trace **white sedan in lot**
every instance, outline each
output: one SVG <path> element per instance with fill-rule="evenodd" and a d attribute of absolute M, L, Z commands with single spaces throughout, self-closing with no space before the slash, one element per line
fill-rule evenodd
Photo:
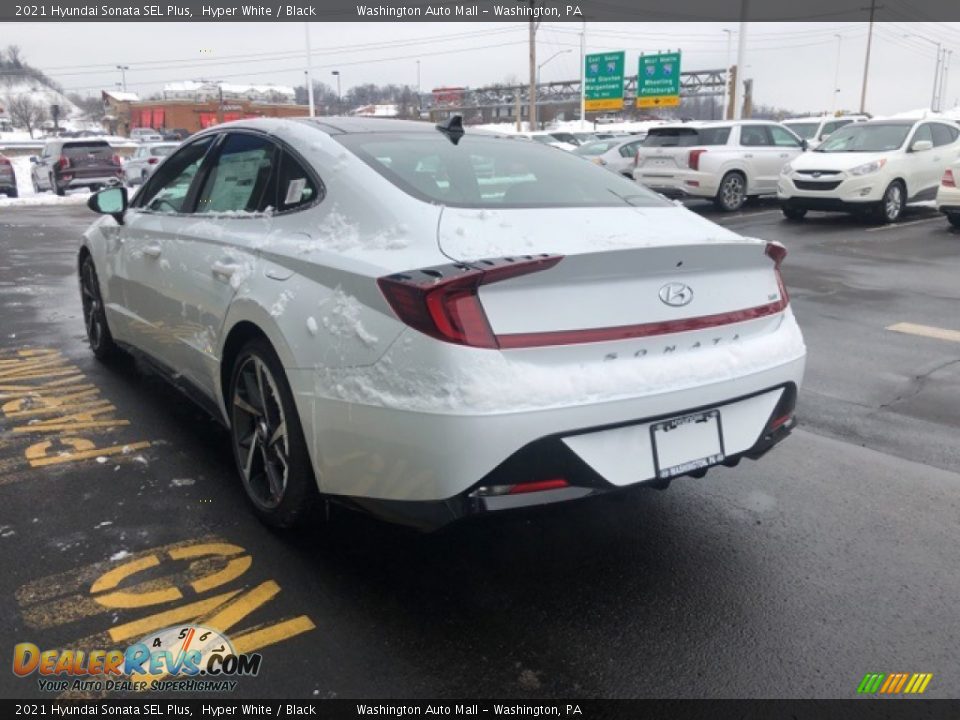
<path fill-rule="evenodd" d="M 809 210 L 841 211 L 869 214 L 879 222 L 896 222 L 907 203 L 934 200 L 944 171 L 960 158 L 960 126 L 945 120 L 888 119 L 851 124 L 838 130 L 816 149 L 798 158 L 783 168 L 778 187 L 778 196 L 785 216 L 792 220 L 802 219 Z"/>
<path fill-rule="evenodd" d="M 455 119 L 446 125 L 354 118 L 249 120 L 219 125 L 193 137 L 165 161 L 128 204 L 125 187 L 92 195 L 90 208 L 105 214 L 84 234 L 78 260 L 84 316 L 92 352 L 106 361 L 125 348 L 147 358 L 230 429 L 238 475 L 256 512 L 272 525 L 287 526 L 305 519 L 317 499 L 340 501 L 418 527 L 432 527 L 474 513 L 573 499 L 642 484 L 664 487 L 671 479 L 761 456 L 791 431 L 806 351 L 780 275 L 783 246 L 741 237 L 584 160 L 529 141 L 464 131 Z"/>
<path fill-rule="evenodd" d="M 136 185 L 145 182 L 163 159 L 180 145 L 176 142 L 164 142 L 162 143 L 147 143 L 140 145 L 129 159 L 123 165 L 124 180 L 131 185 Z"/>
<path fill-rule="evenodd" d="M 940 212 L 946 215 L 949 223 L 954 227 L 960 229 L 960 189 L 957 184 L 960 180 L 960 160 L 944 171 L 936 198 L 937 207 Z"/>

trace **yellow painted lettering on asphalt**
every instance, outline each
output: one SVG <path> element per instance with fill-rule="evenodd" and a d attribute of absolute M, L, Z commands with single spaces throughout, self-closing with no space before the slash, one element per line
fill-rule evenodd
<path fill-rule="evenodd" d="M 132 608 L 141 607 L 174 601 L 183 597 L 181 591 L 175 587 L 169 587 L 146 592 L 118 591 L 102 595 L 94 595 L 94 600 L 105 607 L 112 608 Z M 161 561 L 154 554 L 126 563 L 105 573 L 93 583 L 89 591 L 94 594 L 115 588 L 121 581 L 146 569 L 159 566 Z"/>
<path fill-rule="evenodd" d="M 59 442 L 74 446 L 76 450 L 51 455 L 47 454 L 52 446 L 52 441 L 43 441 L 32 445 L 27 448 L 25 453 L 30 466 L 36 468 L 110 456 L 125 455 L 150 447 L 150 442 L 143 441 L 99 448 L 91 441 L 85 438 L 61 437 Z"/>
<path fill-rule="evenodd" d="M 117 642 L 142 637 L 148 633 L 160 630 L 181 622 L 195 621 L 236 597 L 240 590 L 234 590 L 206 599 L 185 605 L 111 628 L 108 632 L 111 640 Z"/>

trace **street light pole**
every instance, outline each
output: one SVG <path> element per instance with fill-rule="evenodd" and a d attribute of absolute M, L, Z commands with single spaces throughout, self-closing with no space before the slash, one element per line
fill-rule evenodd
<path fill-rule="evenodd" d="M 420 120 L 422 115 L 421 74 L 421 62 L 418 58 L 416 62 L 417 72 L 417 119 Z"/>
<path fill-rule="evenodd" d="M 315 111 L 314 92 L 312 78 L 312 69 L 311 48 L 309 22 L 304 24 L 306 47 L 306 55 L 307 67 L 306 74 L 309 111 L 310 118 L 315 116 Z"/>
<path fill-rule="evenodd" d="M 125 71 L 130 69 L 129 66 L 123 65 L 118 65 L 115 67 L 121 71 L 122 81 L 122 87 L 124 92 L 128 91 L 127 90 L 127 86 L 125 76 Z"/>
<path fill-rule="evenodd" d="M 572 52 L 572 49 L 565 49 L 557 52 L 551 56 L 543 62 L 537 65 L 536 79 L 536 83 L 539 87 L 540 83 L 540 72 L 541 68 L 560 55 Z"/>
<path fill-rule="evenodd" d="M 939 110 L 940 100 L 939 90 L 940 86 L 941 64 L 941 57 L 944 52 L 941 43 L 921 35 L 907 33 L 902 36 L 906 38 L 913 38 L 926 41 L 936 46 L 937 50 L 937 57 L 935 69 L 932 95 L 930 109 L 935 112 Z"/>
<path fill-rule="evenodd" d="M 743 83 L 745 79 L 744 74 L 745 65 L 744 60 L 747 35 L 747 24 L 746 19 L 748 11 L 749 0 L 741 0 L 741 7 L 739 29 L 737 60 L 737 84 L 739 85 Z M 743 103 L 737 99 L 738 94 L 735 90 L 732 94 L 734 101 L 734 119 L 738 120 L 742 118 Z"/>
<path fill-rule="evenodd" d="M 722 118 L 727 119 L 729 110 L 730 94 L 730 77 L 732 41 L 733 31 L 729 29 L 724 29 L 723 32 L 727 34 L 727 44 L 726 55 L 724 92 L 723 101 L 723 111 Z"/>
<path fill-rule="evenodd" d="M 835 116 L 837 108 L 839 89 L 839 77 L 841 57 L 842 40 L 842 36 L 838 34 L 834 34 L 838 41 L 836 66 L 834 83 L 832 95 L 832 112 Z"/>
<path fill-rule="evenodd" d="M 585 102 L 585 68 L 586 46 L 586 21 L 583 21 L 580 46 L 580 78 L 581 82 L 580 87 L 580 111 L 581 129 L 586 131 Z"/>
<path fill-rule="evenodd" d="M 342 105 L 341 82 L 341 75 L 339 70 L 331 71 L 331 75 L 336 76 L 337 80 L 338 107 L 338 114 L 342 114 L 343 110 Z"/>
<path fill-rule="evenodd" d="M 869 17 L 868 36 L 866 48 L 863 77 L 859 112 L 862 114 L 865 112 L 865 106 L 868 80 L 874 21 L 876 6 L 876 0 L 871 0 L 869 11 Z"/>

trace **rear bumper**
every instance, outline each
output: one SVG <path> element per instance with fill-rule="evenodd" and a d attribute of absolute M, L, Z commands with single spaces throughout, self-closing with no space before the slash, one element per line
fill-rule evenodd
<path fill-rule="evenodd" d="M 627 484 L 616 484 L 609 481 L 572 449 L 561 434 L 538 439 L 521 448 L 473 486 L 457 496 L 444 500 L 415 502 L 339 496 L 336 501 L 388 521 L 416 528 L 423 531 L 431 531 L 465 518 L 555 504 L 641 487 L 665 490 L 674 478 L 664 480 L 648 478 Z M 798 387 L 792 382 L 780 387 L 769 389 L 745 398 L 737 398 L 719 407 L 720 411 L 761 396 L 772 395 L 778 399 L 766 422 L 759 438 L 747 449 L 725 456 L 722 460 L 686 474 L 693 477 L 704 477 L 709 467 L 721 466 L 736 467 L 743 458 L 757 460 L 790 435 L 797 423 L 794 415 Z M 491 487 L 513 485 L 532 478 L 564 478 L 569 486 L 555 489 L 515 494 L 492 495 L 484 493 Z M 613 429 L 646 434 L 651 424 L 668 418 L 656 417 L 642 419 Z M 580 434 L 604 433 L 612 428 L 588 428 Z M 774 426 L 775 421 L 786 416 L 790 419 Z M 714 407 L 690 408 L 691 413 Z"/>
<path fill-rule="evenodd" d="M 676 198 L 690 197 L 711 198 L 715 197 L 718 191 L 718 181 L 714 174 L 695 171 L 675 171 L 668 173 L 660 171 L 638 168 L 633 171 L 633 179 L 650 189 L 667 197 Z"/>
<path fill-rule="evenodd" d="M 451 520 L 467 511 L 504 510 L 505 499 L 470 497 L 474 490 L 505 472 L 528 482 L 560 468 L 541 465 L 544 457 L 566 458 L 562 477 L 576 476 L 569 489 L 527 494 L 509 503 L 550 502 L 657 479 L 649 426 L 659 418 L 675 418 L 705 409 L 717 409 L 721 414 L 723 455 L 728 460 L 759 453 L 769 416 L 788 386 L 799 387 L 804 369 L 806 348 L 789 308 L 766 335 L 688 352 L 681 360 L 668 353 L 658 357 L 624 357 L 616 361 L 549 366 L 501 358 L 501 353 L 451 348 L 462 371 L 449 377 L 409 361 L 417 355 L 401 340 L 374 366 L 339 370 L 287 369 L 321 493 L 352 504 L 390 509 L 390 515 L 420 503 L 438 503 Z M 678 333 L 670 341 L 682 346 L 691 335 Z M 605 482 L 585 481 L 593 473 Z M 479 365 L 469 365 L 469 358 L 482 358 Z M 585 463 L 592 473 L 577 471 Z"/>
<path fill-rule="evenodd" d="M 123 179 L 123 170 L 119 168 L 114 172 L 109 172 L 99 171 L 91 173 L 84 172 L 72 173 L 67 172 L 56 179 L 59 186 L 65 188 L 82 187 L 92 185 L 106 185 Z"/>
<path fill-rule="evenodd" d="M 947 214 L 960 214 L 960 203 L 955 205 L 940 205 L 938 208 L 940 213 Z"/>

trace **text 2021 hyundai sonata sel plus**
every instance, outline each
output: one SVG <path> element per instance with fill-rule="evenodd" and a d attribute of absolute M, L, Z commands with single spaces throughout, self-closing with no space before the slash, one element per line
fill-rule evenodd
<path fill-rule="evenodd" d="M 644 483 L 664 487 L 672 478 L 761 455 L 790 432 L 806 351 L 780 275 L 783 246 L 738 236 L 613 173 L 538 143 L 463 130 L 455 120 L 445 125 L 348 117 L 230 122 L 198 134 L 167 158 L 128 204 L 123 187 L 93 195 L 89 206 L 105 214 L 85 233 L 78 257 L 84 315 L 92 350 L 103 360 L 125 348 L 149 359 L 230 427 L 238 474 L 258 515 L 280 527 L 302 520 L 317 498 L 342 501 L 400 522 L 431 527 L 473 513 L 572 499 Z"/>

